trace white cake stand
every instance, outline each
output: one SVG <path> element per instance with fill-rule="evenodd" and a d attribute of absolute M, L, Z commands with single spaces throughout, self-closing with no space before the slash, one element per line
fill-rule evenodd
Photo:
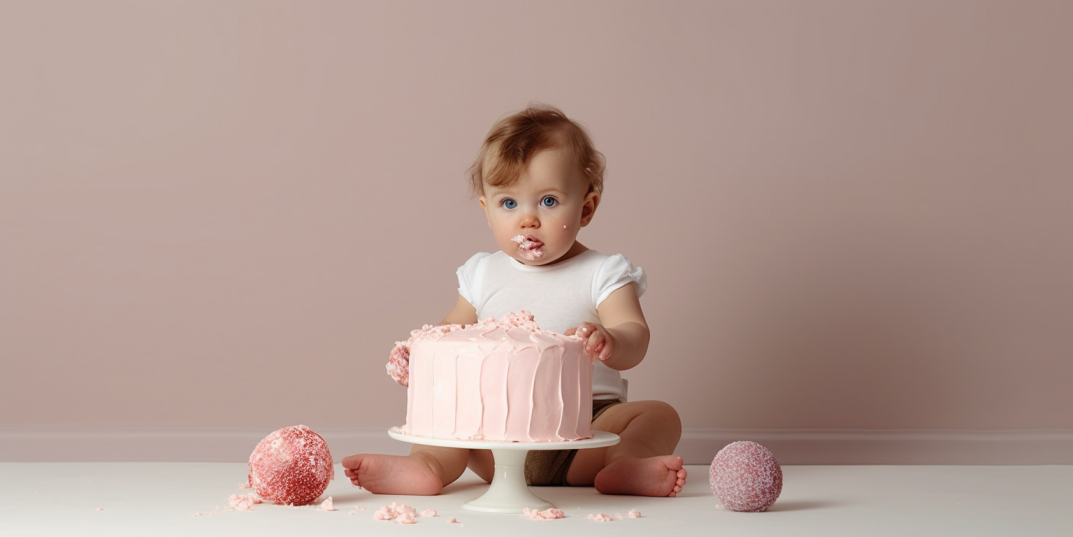
<path fill-rule="evenodd" d="M 387 432 L 391 438 L 410 443 L 443 447 L 474 449 L 488 449 L 492 451 L 495 463 L 494 477 L 487 491 L 481 496 L 465 503 L 463 507 L 469 510 L 494 513 L 521 513 L 526 508 L 545 510 L 555 506 L 531 492 L 525 481 L 524 466 L 527 453 L 531 450 L 547 450 L 584 449 L 605 447 L 617 444 L 621 440 L 617 434 L 600 431 L 593 431 L 594 437 L 590 439 L 565 442 L 499 442 L 438 439 L 404 434 L 397 428 L 392 428 Z"/>

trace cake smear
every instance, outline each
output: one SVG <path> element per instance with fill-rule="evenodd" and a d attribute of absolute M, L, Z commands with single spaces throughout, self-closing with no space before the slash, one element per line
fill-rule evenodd
<path fill-rule="evenodd" d="M 520 251 L 521 256 L 530 261 L 533 261 L 540 258 L 543 254 L 541 249 L 545 244 L 541 241 L 533 237 L 519 234 L 511 239 L 511 241 L 517 243 Z"/>

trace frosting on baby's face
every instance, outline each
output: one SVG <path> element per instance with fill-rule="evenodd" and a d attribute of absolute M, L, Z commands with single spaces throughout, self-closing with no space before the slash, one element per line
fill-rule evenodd
<path fill-rule="evenodd" d="M 531 236 L 518 234 L 510 240 L 518 245 L 520 255 L 531 262 L 542 257 L 543 253 L 541 249 L 543 246 L 543 242 Z"/>
<path fill-rule="evenodd" d="M 557 147 L 538 151 L 530 160 L 524 171 L 513 184 L 501 186 L 485 185 L 480 201 L 498 246 L 509 256 L 526 265 L 547 265 L 560 260 L 574 249 L 578 233 L 590 220 L 600 199 L 597 193 L 588 191 L 587 182 L 569 152 Z"/>

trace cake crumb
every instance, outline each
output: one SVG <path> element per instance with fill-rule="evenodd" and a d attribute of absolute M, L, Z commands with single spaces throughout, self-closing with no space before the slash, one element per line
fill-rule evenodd
<path fill-rule="evenodd" d="M 613 521 L 612 517 L 606 514 L 591 514 L 586 517 L 587 520 L 598 522 L 604 522 Z"/>
<path fill-rule="evenodd" d="M 641 514 L 639 511 L 635 510 L 630 510 L 627 515 L 628 518 L 641 518 Z"/>
<path fill-rule="evenodd" d="M 251 511 L 253 505 L 262 503 L 262 500 L 252 495 L 240 495 L 232 494 L 229 498 L 229 505 L 231 509 L 239 511 Z"/>
<path fill-rule="evenodd" d="M 420 516 L 423 517 L 437 517 L 438 515 L 437 511 L 433 509 L 426 509 L 422 511 L 421 510 Z"/>
<path fill-rule="evenodd" d="M 416 518 L 417 514 L 416 509 L 408 505 L 392 502 L 391 504 L 383 506 L 376 511 L 373 516 L 374 520 L 395 520 L 401 524 L 412 524 L 416 523 Z"/>
<path fill-rule="evenodd" d="M 330 495 L 325 501 L 320 504 L 320 509 L 326 511 L 335 511 L 336 509 L 334 506 L 333 498 Z"/>
<path fill-rule="evenodd" d="M 542 511 L 537 509 L 524 508 L 522 516 L 534 520 L 538 520 L 561 519 L 566 517 L 562 510 L 551 508 Z"/>

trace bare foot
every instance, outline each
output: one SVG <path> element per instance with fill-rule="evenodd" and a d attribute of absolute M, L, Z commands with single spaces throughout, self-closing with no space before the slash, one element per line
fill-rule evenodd
<path fill-rule="evenodd" d="M 371 454 L 360 454 L 346 457 L 342 461 L 342 465 L 345 469 L 345 474 L 355 486 L 359 486 L 373 493 L 381 494 L 436 495 L 442 490 L 443 484 L 437 473 L 420 457 Z"/>
<path fill-rule="evenodd" d="M 680 492 L 686 481 L 687 473 L 683 466 L 682 457 L 675 455 L 644 458 L 625 459 L 614 462 L 607 466 L 596 475 L 594 484 L 596 489 L 603 494 L 612 494 L 674 497 Z"/>

